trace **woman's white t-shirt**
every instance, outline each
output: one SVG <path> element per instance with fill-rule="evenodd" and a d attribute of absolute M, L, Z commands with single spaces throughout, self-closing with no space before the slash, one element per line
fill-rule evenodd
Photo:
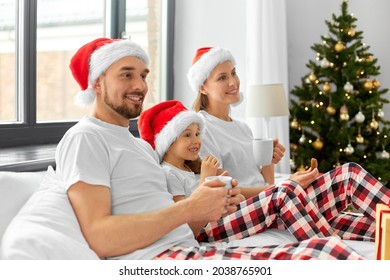
<path fill-rule="evenodd" d="M 202 158 L 207 154 L 212 155 L 218 159 L 221 164 L 220 168 L 228 171 L 231 176 L 239 181 L 239 187 L 251 187 L 265 185 L 265 181 L 259 170 L 254 158 L 253 151 L 253 135 L 251 130 L 247 124 L 238 120 L 226 121 L 220 119 L 202 110 L 197 113 L 203 118 L 205 125 L 204 133 L 202 135 L 202 145 L 200 154 Z"/>

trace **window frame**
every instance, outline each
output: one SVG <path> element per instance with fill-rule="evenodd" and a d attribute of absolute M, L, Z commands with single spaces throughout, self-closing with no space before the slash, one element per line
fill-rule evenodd
<path fill-rule="evenodd" d="M 17 9 L 19 19 L 16 26 L 16 35 L 20 43 L 16 53 L 16 76 L 17 106 L 20 106 L 18 112 L 22 110 L 25 117 L 25 121 L 21 123 L 9 124 L 0 124 L 0 148 L 58 143 L 69 128 L 73 126 L 77 122 L 49 122 L 37 123 L 36 114 L 36 97 L 37 93 L 36 86 L 36 64 L 37 16 L 37 0 L 19 0 Z M 164 92 L 167 99 L 173 99 L 173 59 L 174 25 L 175 0 L 166 0 L 167 8 L 166 15 L 167 19 L 166 26 L 166 48 L 165 59 L 166 63 L 165 68 L 160 70 L 165 72 L 166 80 Z M 111 21 L 107 26 L 110 28 L 107 36 L 119 39 L 125 28 L 125 0 L 110 0 L 110 6 Z M 137 126 L 136 120 L 130 120 L 129 129 L 135 136 L 139 136 Z"/>

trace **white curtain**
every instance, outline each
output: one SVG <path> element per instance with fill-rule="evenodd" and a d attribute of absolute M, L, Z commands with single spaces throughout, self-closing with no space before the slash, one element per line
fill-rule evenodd
<path fill-rule="evenodd" d="M 288 100 L 287 47 L 286 22 L 286 8 L 285 0 L 247 0 L 247 58 L 246 62 L 247 68 L 247 86 L 254 84 L 265 84 L 282 83 L 284 86 L 287 100 Z M 286 152 L 284 157 L 280 163 L 275 168 L 275 172 L 286 173 L 290 173 L 290 167 L 289 160 L 290 156 L 289 139 L 289 121 L 287 116 L 281 117 L 272 117 L 270 123 L 270 137 L 277 138 L 286 148 Z M 264 120 L 248 118 L 248 123 L 252 129 L 255 137 L 262 137 L 264 129 Z"/>

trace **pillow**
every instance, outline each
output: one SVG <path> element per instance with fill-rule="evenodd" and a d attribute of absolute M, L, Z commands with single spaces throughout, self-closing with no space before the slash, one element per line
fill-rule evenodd
<path fill-rule="evenodd" d="M 70 259 L 99 259 L 97 255 L 89 247 L 81 232 L 78 222 L 67 196 L 65 188 L 53 169 L 50 166 L 38 189 L 31 197 L 12 221 L 6 230 L 2 239 L 0 250 L 0 259 L 55 259 L 59 260 Z"/>
<path fill-rule="evenodd" d="M 39 186 L 43 178 L 46 171 L 42 172 L 16 172 L 2 171 L 0 174 L 0 240 L 6 228 L 11 221 L 33 193 Z"/>

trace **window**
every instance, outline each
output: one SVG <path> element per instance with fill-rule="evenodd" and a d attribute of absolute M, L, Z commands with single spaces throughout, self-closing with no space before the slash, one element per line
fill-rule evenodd
<path fill-rule="evenodd" d="M 172 88 L 170 67 L 166 68 L 172 56 L 167 50 L 172 50 L 166 44 L 171 41 L 173 1 L 147 0 L 0 0 L 0 147 L 6 147 L 36 144 L 57 143 L 66 131 L 70 127 L 82 116 L 87 114 L 91 108 L 79 108 L 73 104 L 73 98 L 80 89 L 78 85 L 71 75 L 68 65 L 72 56 L 81 45 L 95 38 L 104 36 L 113 38 L 128 37 L 141 45 L 148 51 L 151 61 L 151 75 L 148 79 L 149 91 L 145 106 L 147 107 L 159 101 L 169 98 L 166 93 Z"/>

